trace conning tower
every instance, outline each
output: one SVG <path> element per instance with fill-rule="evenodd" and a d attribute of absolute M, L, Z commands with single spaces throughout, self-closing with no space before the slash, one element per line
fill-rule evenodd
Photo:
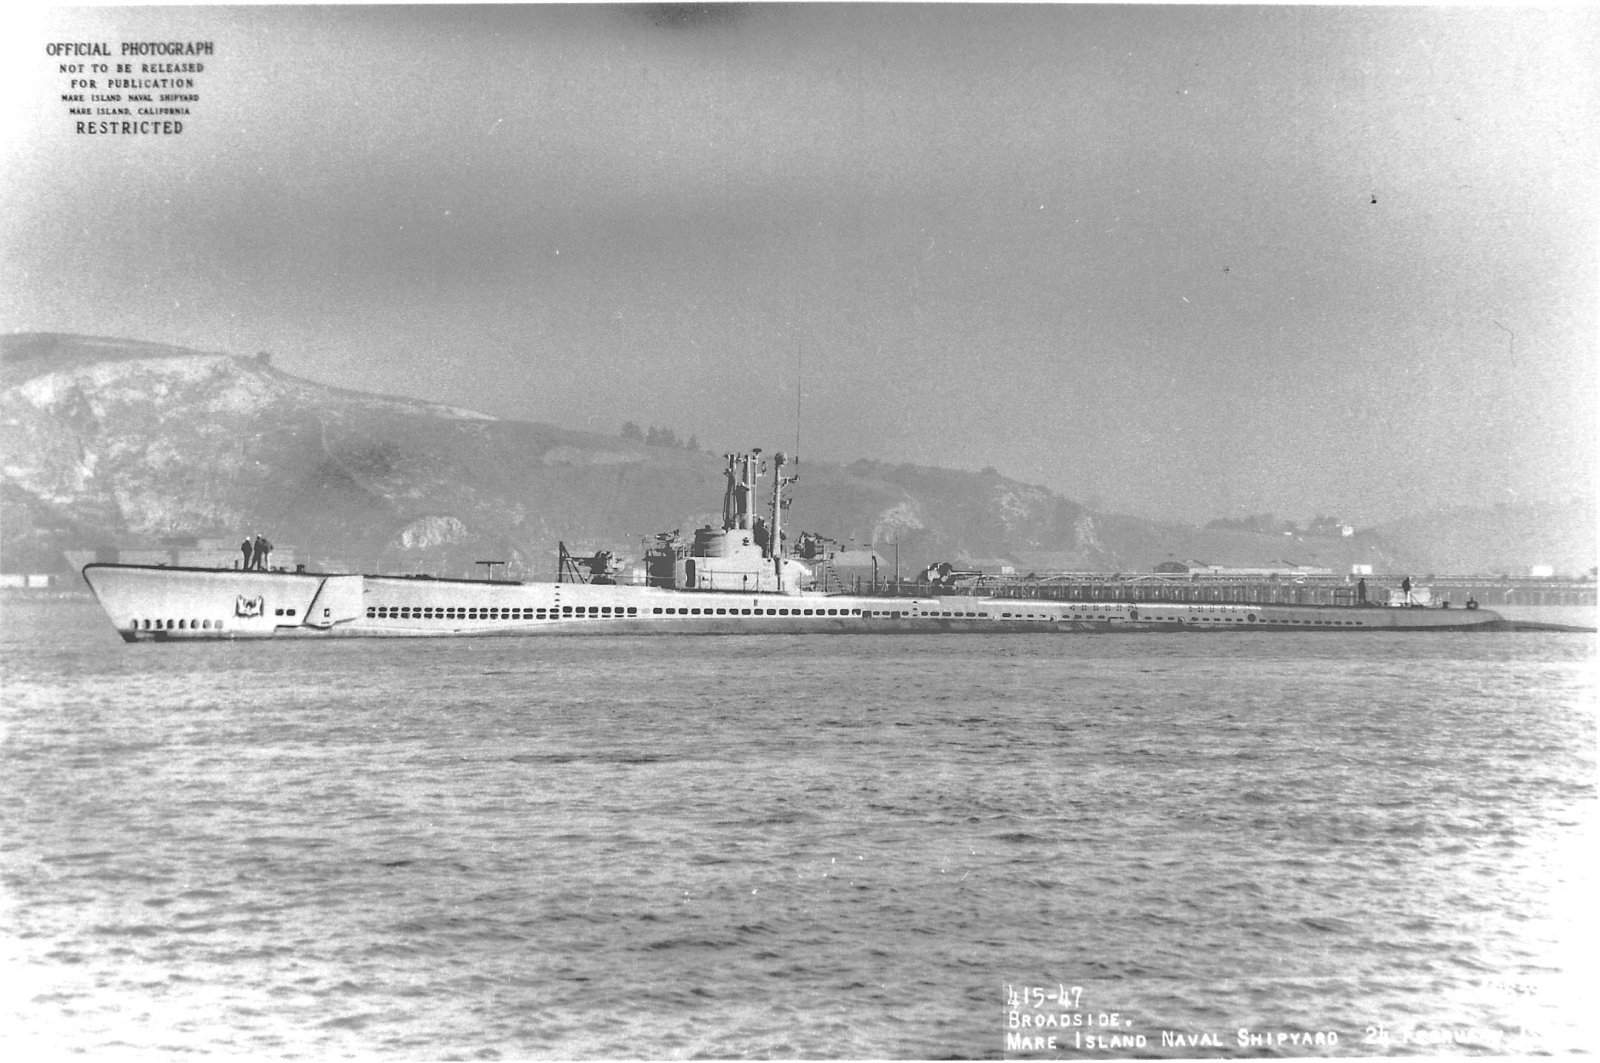
<path fill-rule="evenodd" d="M 774 479 L 770 524 L 754 516 L 757 481 L 765 471 L 759 447 L 747 453 L 726 454 L 722 528 L 697 528 L 689 556 L 676 560 L 674 584 L 678 589 L 799 594 L 810 583 L 811 571 L 800 562 L 783 557 L 781 523 L 787 500 L 782 497 L 782 489 L 797 478 L 781 474 L 789 459 L 780 452 L 773 457 Z"/>

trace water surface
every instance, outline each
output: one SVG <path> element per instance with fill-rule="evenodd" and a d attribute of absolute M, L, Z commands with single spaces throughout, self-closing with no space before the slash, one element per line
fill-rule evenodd
<path fill-rule="evenodd" d="M 1595 733 L 1594 637 L 1568 634 L 1351 633 L 526 639 L 124 646 L 91 604 L 1 604 L 4 699 L 0 786 L 0 931 L 8 974 L 0 1021 L 34 1048 L 99 1054 L 209 1052 L 285 1058 L 838 1057 L 1461 1054 L 1588 1050 Z M 1006 1038 L 1049 1018 L 1055 1050 Z"/>

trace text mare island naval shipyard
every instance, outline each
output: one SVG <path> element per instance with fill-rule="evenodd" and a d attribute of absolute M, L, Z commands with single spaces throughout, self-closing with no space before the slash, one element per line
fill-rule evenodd
<path fill-rule="evenodd" d="M 785 454 L 773 455 L 768 519 L 757 517 L 757 483 L 769 464 L 756 451 L 727 455 L 722 525 L 699 528 L 686 546 L 673 535 L 659 535 L 637 578 L 619 578 L 604 556 L 576 562 L 561 548 L 563 580 L 530 582 L 491 578 L 467 579 L 232 568 L 201 568 L 92 563 L 82 573 L 119 634 L 127 641 L 299 637 L 417 637 L 530 635 L 949 632 L 1326 631 L 1494 629 L 1505 622 L 1490 610 L 1425 606 L 1403 599 L 1396 605 L 1181 600 L 1181 595 L 1154 596 L 1125 582 L 1101 580 L 1087 589 L 1047 578 L 996 582 L 961 578 L 946 566 L 931 568 L 925 580 L 853 593 L 827 577 L 827 562 L 810 536 L 801 536 L 798 556 L 787 556 L 781 524 L 786 502 Z"/>

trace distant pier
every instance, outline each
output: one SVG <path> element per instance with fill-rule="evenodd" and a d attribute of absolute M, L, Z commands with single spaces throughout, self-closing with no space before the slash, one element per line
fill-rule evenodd
<path fill-rule="evenodd" d="M 1355 606 L 1361 604 L 1358 579 L 1365 579 L 1368 604 L 1385 605 L 1398 591 L 1405 574 L 1388 574 L 1359 577 L 1295 575 L 1276 577 L 1244 577 L 1201 574 L 1070 573 L 1047 575 L 964 575 L 943 583 L 920 580 L 880 581 L 878 592 L 907 597 L 954 595 L 1065 601 L 1111 601 Z M 1463 607 L 1469 598 L 1488 609 L 1498 606 L 1596 606 L 1596 582 L 1584 580 L 1518 579 L 1475 576 L 1412 576 L 1414 587 L 1431 589 L 1431 603 Z"/>

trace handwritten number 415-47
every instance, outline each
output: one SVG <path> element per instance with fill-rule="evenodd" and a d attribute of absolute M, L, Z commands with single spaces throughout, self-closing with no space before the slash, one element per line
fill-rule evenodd
<path fill-rule="evenodd" d="M 1080 1007 L 1083 990 L 1081 986 L 1071 986 L 1061 985 L 1048 989 L 1042 986 L 1015 986 L 1006 984 L 1006 1004 L 1012 1008 L 1023 1007 L 1041 1008 L 1047 1003 L 1074 1009 Z"/>

